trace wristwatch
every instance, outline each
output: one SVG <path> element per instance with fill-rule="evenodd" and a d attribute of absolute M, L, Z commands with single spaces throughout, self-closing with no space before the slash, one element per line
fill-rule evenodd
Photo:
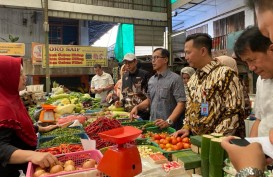
<path fill-rule="evenodd" d="M 265 175 L 263 171 L 259 169 L 250 167 L 246 167 L 248 168 L 245 168 L 239 171 L 235 176 L 236 177 L 247 177 L 251 176 L 260 177 L 265 177 Z"/>
<path fill-rule="evenodd" d="M 170 119 L 167 119 L 166 122 L 170 125 L 174 124 L 172 123 L 174 122 Z"/>

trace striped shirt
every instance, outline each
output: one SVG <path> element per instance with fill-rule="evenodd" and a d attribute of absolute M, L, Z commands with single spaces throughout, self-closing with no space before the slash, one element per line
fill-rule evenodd
<path fill-rule="evenodd" d="M 241 85 L 239 82 L 239 78 L 235 72 L 229 68 L 225 66 L 221 66 L 219 62 L 214 60 L 208 64 L 200 70 L 197 70 L 195 74 L 191 77 L 188 83 L 189 95 L 187 98 L 186 114 L 183 128 L 190 130 L 194 134 L 200 135 L 204 134 L 213 133 L 222 133 L 225 135 L 234 135 L 242 137 L 246 136 L 245 135 L 245 127 L 244 123 L 243 114 L 244 100 Z M 201 104 L 206 101 L 209 104 L 208 109 L 209 111 L 208 116 L 201 116 Z"/>

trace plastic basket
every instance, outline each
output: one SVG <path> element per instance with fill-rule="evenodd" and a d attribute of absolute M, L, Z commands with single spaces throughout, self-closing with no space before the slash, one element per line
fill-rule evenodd
<path fill-rule="evenodd" d="M 40 145 L 45 142 L 49 141 L 57 137 L 60 137 L 62 136 L 57 136 L 55 137 L 47 137 L 39 138 L 38 141 L 37 145 L 37 149 L 41 148 Z M 79 137 L 82 139 L 89 139 L 88 135 L 85 133 L 81 133 L 73 135 Z M 68 144 L 65 142 L 60 142 L 58 145 L 58 143 L 51 146 L 59 146 L 61 144 Z M 80 145 L 81 141 L 75 143 L 79 143 Z M 72 143 L 70 144 L 76 144 L 74 143 L 76 142 Z M 63 136 L 62 137 L 66 137 L 65 135 Z M 48 148 L 46 147 L 41 147 L 44 148 Z"/>
<path fill-rule="evenodd" d="M 87 151 L 82 151 L 64 154 L 60 156 L 61 155 L 55 157 L 57 157 L 59 161 L 64 162 L 68 160 L 73 160 L 75 164 L 75 167 L 81 167 L 83 163 L 87 160 L 92 158 L 93 159 L 97 162 L 97 164 L 99 163 L 102 157 L 102 155 L 100 151 L 96 150 L 89 150 Z M 68 174 L 77 173 L 92 170 L 96 170 L 96 168 L 87 168 L 89 169 L 84 169 L 67 172 L 62 172 L 48 175 L 47 177 L 51 177 L 64 176 Z M 32 162 L 29 162 L 28 165 L 26 177 L 34 177 L 33 175 L 35 171 L 36 165 L 32 164 Z"/>

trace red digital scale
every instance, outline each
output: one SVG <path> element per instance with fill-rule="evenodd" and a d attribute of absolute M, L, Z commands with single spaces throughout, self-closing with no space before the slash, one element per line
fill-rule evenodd
<path fill-rule="evenodd" d="M 138 150 L 136 146 L 128 143 L 136 139 L 142 132 L 142 131 L 134 127 L 129 126 L 122 127 L 103 132 L 99 133 L 99 136 L 103 139 L 117 144 L 116 146 L 108 147 L 110 148 L 106 151 L 97 168 L 102 172 L 112 177 L 132 177 L 142 172 L 142 167 L 140 155 Z"/>
<path fill-rule="evenodd" d="M 42 105 L 41 105 L 43 109 L 42 110 L 39 117 L 39 121 L 44 122 L 55 122 L 56 120 L 56 119 L 55 115 L 54 110 L 56 107 L 57 106 L 44 104 Z"/>

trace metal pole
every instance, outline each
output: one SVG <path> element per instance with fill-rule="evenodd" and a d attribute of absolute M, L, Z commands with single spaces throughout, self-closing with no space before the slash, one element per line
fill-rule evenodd
<path fill-rule="evenodd" d="M 49 61 L 49 40 L 48 42 L 49 36 L 49 32 L 48 15 L 48 0 L 44 0 L 44 25 L 43 23 L 44 30 L 45 34 L 44 32 L 45 40 L 45 51 L 46 67 L 46 91 L 48 95 L 50 91 L 50 78 Z"/>
<path fill-rule="evenodd" d="M 168 49 L 170 53 L 169 63 L 169 67 L 170 65 L 172 70 L 173 65 L 173 60 L 172 45 L 171 34 L 172 36 L 172 10 L 171 1 L 169 0 L 165 1 L 167 2 L 167 24 L 168 30 L 167 32 L 168 42 L 167 46 L 168 44 Z"/>

